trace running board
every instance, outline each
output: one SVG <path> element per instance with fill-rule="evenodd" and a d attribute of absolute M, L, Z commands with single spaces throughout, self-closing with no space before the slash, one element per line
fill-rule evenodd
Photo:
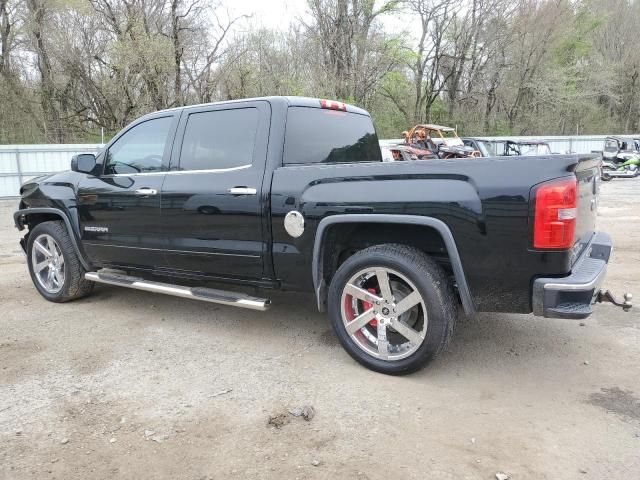
<path fill-rule="evenodd" d="M 88 272 L 84 274 L 86 280 L 129 288 L 203 301 L 226 305 L 262 311 L 266 311 L 270 308 L 271 304 L 270 300 L 250 296 L 245 294 L 201 287 L 189 287 L 151 281 L 136 277 L 113 273 Z"/>

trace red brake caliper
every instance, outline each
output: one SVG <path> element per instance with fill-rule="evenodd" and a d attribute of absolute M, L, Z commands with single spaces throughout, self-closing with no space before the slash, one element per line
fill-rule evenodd
<path fill-rule="evenodd" d="M 370 303 L 365 301 L 362 301 L 364 311 L 366 311 L 373 307 L 374 306 Z M 377 319 L 374 318 L 374 319 L 369 322 L 369 325 L 376 327 L 377 327 Z M 369 288 L 366 290 L 375 295 L 377 295 L 377 291 L 373 288 Z"/>

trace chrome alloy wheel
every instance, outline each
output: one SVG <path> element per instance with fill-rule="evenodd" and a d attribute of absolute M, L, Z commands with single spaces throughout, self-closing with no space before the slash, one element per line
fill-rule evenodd
<path fill-rule="evenodd" d="M 426 307 L 421 295 L 413 283 L 403 275 L 387 267 L 371 267 L 359 271 L 349 279 L 343 290 L 341 298 L 341 312 L 343 323 L 347 332 L 356 345 L 370 355 L 388 361 L 396 361 L 407 357 L 415 352 L 424 342 L 428 324 Z"/>
<path fill-rule="evenodd" d="M 31 257 L 32 268 L 36 278 L 41 287 L 49 294 L 56 294 L 63 288 L 65 279 L 64 258 L 60 247 L 53 237 L 47 234 L 42 234 L 35 239 L 32 246 Z"/>

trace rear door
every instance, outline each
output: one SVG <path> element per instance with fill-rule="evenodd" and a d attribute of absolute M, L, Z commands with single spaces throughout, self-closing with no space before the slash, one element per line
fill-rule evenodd
<path fill-rule="evenodd" d="M 87 175 L 78 185 L 78 209 L 83 247 L 91 259 L 96 263 L 134 267 L 152 268 L 164 265 L 163 250 L 167 245 L 160 223 L 161 188 L 169 163 L 172 142 L 179 116 L 178 112 L 162 112 L 153 117 L 148 117 L 131 125 L 118 134 L 99 157 L 102 162 L 102 173 L 96 176 Z"/>
<path fill-rule="evenodd" d="M 257 279 L 262 277 L 265 248 L 263 229 L 263 216 L 262 181 L 264 176 L 270 120 L 270 105 L 265 100 L 233 104 L 201 106 L 184 110 L 172 154 L 172 163 L 162 188 L 162 211 L 163 225 L 169 240 L 167 259 L 168 265 L 172 270 L 207 276 L 244 279 Z"/>

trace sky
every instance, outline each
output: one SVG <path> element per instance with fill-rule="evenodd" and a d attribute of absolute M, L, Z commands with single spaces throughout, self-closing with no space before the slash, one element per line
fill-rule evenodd
<path fill-rule="evenodd" d="M 307 0 L 223 0 L 225 6 L 232 15 L 251 15 L 250 24 L 254 26 L 262 26 L 274 29 L 287 30 L 290 23 L 307 17 Z M 396 13 L 392 15 L 388 14 L 380 17 L 387 31 L 397 33 L 404 31 L 416 38 L 420 27 L 419 22 L 412 22 L 410 16 Z M 376 4 L 382 4 L 379 0 Z"/>
<path fill-rule="evenodd" d="M 289 24 L 298 18 L 302 18 L 306 15 L 307 5 L 306 0 L 233 0 L 225 2 L 225 5 L 233 15 L 252 15 L 250 23 L 256 25 L 261 25 L 269 28 L 286 30 Z"/>

